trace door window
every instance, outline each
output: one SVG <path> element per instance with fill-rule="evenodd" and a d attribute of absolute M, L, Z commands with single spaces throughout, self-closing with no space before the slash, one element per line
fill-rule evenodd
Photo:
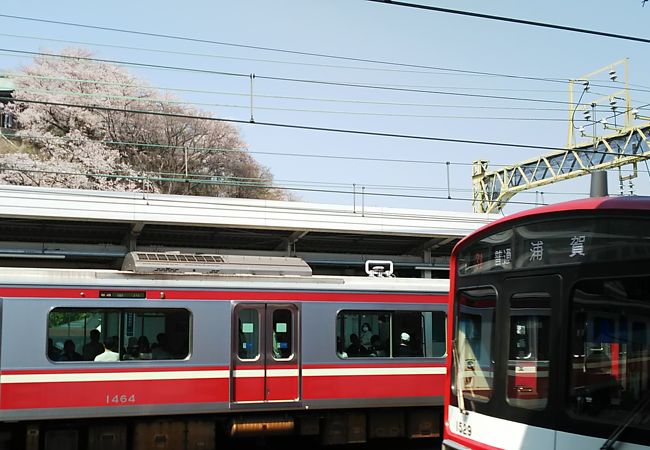
<path fill-rule="evenodd" d="M 510 302 L 510 315 L 509 348 L 507 383 L 507 401 L 514 406 L 527 409 L 540 410 L 546 407 L 548 399 L 549 361 L 548 353 L 550 342 L 550 295 L 545 292 L 513 295 Z"/>
<path fill-rule="evenodd" d="M 459 322 L 457 332 L 457 348 L 454 367 L 456 371 L 454 389 L 460 388 L 465 398 L 480 401 L 487 401 L 492 397 L 493 385 L 494 362 L 493 347 L 495 325 L 496 293 L 493 287 L 467 289 L 459 292 L 457 301 Z"/>
<path fill-rule="evenodd" d="M 272 317 L 272 351 L 274 359 L 287 359 L 291 357 L 293 353 L 292 343 L 293 341 L 293 331 L 292 314 L 290 310 L 286 309 L 274 309 Z"/>
<path fill-rule="evenodd" d="M 256 359 L 259 355 L 259 344 L 260 340 L 259 335 L 259 315 L 256 309 L 243 308 L 239 310 L 238 325 L 239 328 L 237 341 L 237 353 L 240 359 L 245 360 L 251 360 Z"/>

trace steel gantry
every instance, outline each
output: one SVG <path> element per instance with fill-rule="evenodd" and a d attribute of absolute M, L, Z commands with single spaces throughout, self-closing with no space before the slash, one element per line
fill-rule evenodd
<path fill-rule="evenodd" d="M 639 112 L 631 106 L 628 78 L 628 59 L 623 59 L 569 82 L 569 130 L 567 148 L 523 161 L 496 171 L 488 172 L 488 160 L 474 160 L 472 174 L 474 211 L 482 213 L 498 213 L 516 193 L 526 190 L 621 166 L 633 165 L 633 175 L 622 179 L 629 179 L 637 175 L 637 163 L 650 158 L 650 151 L 648 141 L 650 134 L 650 121 L 637 125 L 632 124 L 633 119 L 649 120 L 650 118 L 639 116 Z M 582 98 L 589 93 L 591 78 L 608 73 L 611 83 L 617 80 L 616 66 L 623 66 L 625 83 L 623 89 L 584 103 Z M 603 112 L 599 108 L 603 103 L 607 104 L 608 112 L 614 120 L 613 126 L 608 122 L 607 117 L 597 120 L 596 112 Z M 592 136 L 585 134 L 585 126 L 575 127 L 577 111 L 584 115 L 583 121 L 590 125 Z M 582 92 L 576 104 L 573 100 L 574 88 L 577 82 L 582 86 Z M 580 130 L 580 137 L 589 138 L 588 142 L 576 143 L 574 130 Z M 616 126 L 616 116 L 622 116 L 624 122 L 621 127 Z M 619 113 L 617 103 L 620 100 L 624 101 L 624 108 Z"/>
<path fill-rule="evenodd" d="M 474 161 L 472 177 L 473 187 L 473 204 L 475 212 L 495 213 L 501 210 L 509 199 L 519 192 L 529 189 L 589 174 L 596 171 L 609 169 L 631 164 L 636 168 L 636 164 L 650 157 L 650 149 L 648 141 L 650 136 L 650 121 L 644 124 L 620 130 L 615 135 L 598 137 L 595 143 L 585 143 L 570 149 L 562 150 L 527 160 L 496 171 L 487 172 L 488 162 L 484 160 Z"/>

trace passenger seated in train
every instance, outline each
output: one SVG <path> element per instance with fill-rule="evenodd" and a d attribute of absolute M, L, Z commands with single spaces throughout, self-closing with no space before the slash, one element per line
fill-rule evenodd
<path fill-rule="evenodd" d="M 402 332 L 400 336 L 400 342 L 397 353 L 397 356 L 404 357 L 410 357 L 417 356 L 416 352 L 412 349 L 410 341 L 410 335 L 406 332 Z"/>
<path fill-rule="evenodd" d="M 138 355 L 139 359 L 148 360 L 152 359 L 152 354 L 150 344 L 148 339 L 145 335 L 141 335 L 138 339 Z"/>
<path fill-rule="evenodd" d="M 104 347 L 100 341 L 100 331 L 96 329 L 92 329 L 89 334 L 90 341 L 83 346 L 82 350 L 83 360 L 93 361 L 97 355 L 101 354 L 104 350 Z"/>
<path fill-rule="evenodd" d="M 168 339 L 166 333 L 159 333 L 157 336 L 157 343 L 152 346 L 152 359 L 158 360 L 159 359 L 172 359 L 173 357 L 169 350 Z"/>
<path fill-rule="evenodd" d="M 353 332 L 350 336 L 350 345 L 346 348 L 346 352 L 349 357 L 353 357 L 368 356 L 368 349 L 361 344 L 360 339 L 358 335 Z"/>
<path fill-rule="evenodd" d="M 50 338 L 48 338 L 48 347 L 47 354 L 49 359 L 54 361 L 58 361 L 60 359 L 61 355 L 61 350 L 55 346 L 53 340 Z"/>
<path fill-rule="evenodd" d="M 138 339 L 135 337 L 129 337 L 128 343 L 124 353 L 124 359 L 127 360 L 139 359 L 139 354 Z"/>
<path fill-rule="evenodd" d="M 104 342 L 104 351 L 96 356 L 93 361 L 100 362 L 106 362 L 119 361 L 119 353 L 115 350 L 117 350 L 118 341 L 113 337 L 108 337 Z"/>
<path fill-rule="evenodd" d="M 371 338 L 370 342 L 371 342 L 369 350 L 369 356 L 382 357 L 387 356 L 386 351 L 384 349 L 379 336 L 375 334 Z"/>
<path fill-rule="evenodd" d="M 76 351 L 76 347 L 74 343 L 70 338 L 64 342 L 64 347 L 63 352 L 59 360 L 62 361 L 82 361 L 83 359 L 82 355 Z"/>

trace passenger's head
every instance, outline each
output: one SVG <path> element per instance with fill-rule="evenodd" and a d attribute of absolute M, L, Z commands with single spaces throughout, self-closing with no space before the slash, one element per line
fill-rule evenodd
<path fill-rule="evenodd" d="M 118 342 L 114 337 L 107 337 L 104 342 L 104 346 L 107 350 L 116 351 Z"/>
<path fill-rule="evenodd" d="M 162 346 L 164 346 L 167 342 L 167 338 L 166 334 L 162 332 L 157 335 L 157 342 Z"/>
<path fill-rule="evenodd" d="M 376 335 L 372 335 L 370 342 L 373 347 L 378 347 L 381 345 L 381 341 L 379 336 L 375 334 Z"/>
<path fill-rule="evenodd" d="M 371 329 L 370 324 L 366 322 L 366 323 L 363 324 L 361 329 L 362 329 L 363 332 L 370 331 L 371 331 Z"/>
<path fill-rule="evenodd" d="M 64 342 L 64 352 L 67 354 L 76 352 L 75 351 L 75 345 L 73 341 L 69 339 Z"/>
<path fill-rule="evenodd" d="M 150 344 L 148 339 L 146 336 L 142 335 L 138 340 L 138 345 L 139 351 L 145 353 L 149 353 L 150 351 Z"/>
<path fill-rule="evenodd" d="M 100 333 L 99 330 L 94 329 L 90 331 L 89 336 L 91 341 L 94 342 L 99 342 L 100 337 Z"/>
<path fill-rule="evenodd" d="M 404 332 L 402 332 L 400 336 L 401 342 L 404 343 L 408 343 L 410 340 L 410 336 L 408 333 Z"/>

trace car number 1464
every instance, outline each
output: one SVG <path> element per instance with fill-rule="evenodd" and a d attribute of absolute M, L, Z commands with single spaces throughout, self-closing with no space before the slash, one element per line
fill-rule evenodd
<path fill-rule="evenodd" d="M 106 404 L 112 405 L 127 404 L 134 404 L 136 401 L 135 394 L 117 394 L 113 395 L 106 395 Z"/>

